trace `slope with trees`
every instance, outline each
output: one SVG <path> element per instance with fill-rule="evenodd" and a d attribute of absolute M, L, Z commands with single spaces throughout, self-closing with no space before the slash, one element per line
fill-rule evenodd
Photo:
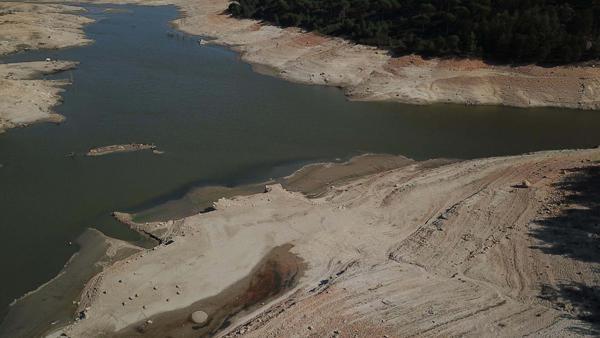
<path fill-rule="evenodd" d="M 531 62 L 543 64 L 561 64 L 600 58 L 600 0 L 239 0 L 231 3 L 228 10 L 235 17 L 259 19 L 283 27 L 295 26 L 328 35 L 341 36 L 362 44 L 372 45 L 388 49 L 398 54 L 415 53 L 426 56 L 472 56 L 500 62 L 512 63 Z"/>

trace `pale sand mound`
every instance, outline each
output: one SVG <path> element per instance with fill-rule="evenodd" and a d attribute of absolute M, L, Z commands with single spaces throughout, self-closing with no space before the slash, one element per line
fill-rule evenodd
<path fill-rule="evenodd" d="M 46 80 L 35 79 L 42 74 L 49 74 L 73 68 L 78 64 L 76 62 L 62 61 L 39 61 L 22 63 L 0 64 L 0 133 L 9 128 L 24 126 L 32 123 L 45 121 L 59 123 L 65 118 L 53 112 L 52 108 L 61 101 L 60 94 L 64 86 L 69 84 L 69 81 Z"/>
<path fill-rule="evenodd" d="M 144 322 L 157 314 L 189 306 L 193 303 L 217 294 L 244 277 L 272 248 L 289 243 L 308 266 L 295 291 L 278 303 L 267 304 L 257 311 L 235 322 L 245 324 L 230 329 L 231 334 L 243 333 L 258 337 L 335 335 L 336 330 L 340 336 L 473 335 L 560 335 L 592 333 L 593 327 L 576 316 L 596 318 L 594 292 L 598 287 L 599 249 L 585 232 L 586 220 L 581 218 L 563 222 L 553 231 L 546 220 L 558 217 L 564 209 L 574 207 L 565 203 L 558 182 L 577 176 L 576 168 L 598 168 L 600 149 L 546 152 L 520 156 L 484 159 L 436 166 L 413 163 L 394 170 L 365 177 L 335 187 L 318 199 L 310 199 L 275 185 L 262 194 L 219 200 L 215 211 L 174 221 L 138 225 L 144 230 L 175 241 L 136 255 L 105 270 L 94 284 L 94 290 L 110 290 L 107 294 L 88 292 L 81 307 L 90 306 L 89 318 L 69 327 L 65 332 L 73 337 L 97 336 Z M 518 187 L 525 179 L 532 183 L 529 188 Z M 573 297 L 578 292 L 587 292 L 587 296 Z M 154 320 L 152 325 L 169 325 Z M 575 285 L 571 291 L 563 289 L 568 285 Z M 585 200 L 572 199 L 583 205 Z"/>
<path fill-rule="evenodd" d="M 37 4 L 18 2 L 0 2 L 0 55 L 30 49 L 59 48 L 84 45 L 92 42 L 84 36 L 82 29 L 83 25 L 88 24 L 94 20 L 76 14 L 85 11 L 79 7 L 56 4 Z"/>

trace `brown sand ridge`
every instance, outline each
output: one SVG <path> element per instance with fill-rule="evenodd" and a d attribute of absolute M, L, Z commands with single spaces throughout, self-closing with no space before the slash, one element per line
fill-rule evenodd
<path fill-rule="evenodd" d="M 220 294 L 250 274 L 270 251 L 282 245 L 291 245 L 291 252 L 306 262 L 306 268 L 293 290 L 234 320 L 221 334 L 258 337 L 311 336 L 371 337 L 375 336 L 524 335 L 555 336 L 597 334 L 599 250 L 595 237 L 598 216 L 598 179 L 600 172 L 600 149 L 587 150 L 543 152 L 519 156 L 492 158 L 452 163 L 406 162 L 398 168 L 370 175 L 332 186 L 318 198 L 310 199 L 300 193 L 287 191 L 279 185 L 268 186 L 265 193 L 218 200 L 215 211 L 170 221 L 138 224 L 141 229 L 168 240 L 154 249 L 143 251 L 104 270 L 84 295 L 81 308 L 89 307 L 88 318 L 57 332 L 74 337 L 100 336 L 142 325 L 166 325 L 151 320 L 161 314 L 168 316 L 193 305 Z M 192 313 L 180 313 L 178 320 L 186 320 Z M 195 336 L 191 327 L 184 335 Z"/>

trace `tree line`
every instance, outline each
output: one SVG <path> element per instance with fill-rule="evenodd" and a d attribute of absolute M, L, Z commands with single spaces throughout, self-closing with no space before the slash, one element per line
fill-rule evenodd
<path fill-rule="evenodd" d="M 562 64 L 600 58 L 600 0 L 238 0 L 229 4 L 228 12 L 235 17 L 259 19 L 283 27 L 295 26 L 329 35 L 344 37 L 358 43 L 382 47 L 400 55 L 414 53 L 426 56 L 472 56 L 505 63 L 519 63 Z"/>

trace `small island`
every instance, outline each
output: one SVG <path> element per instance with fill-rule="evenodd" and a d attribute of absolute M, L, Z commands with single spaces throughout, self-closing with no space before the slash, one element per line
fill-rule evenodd
<path fill-rule="evenodd" d="M 130 152 L 140 151 L 147 150 L 152 150 L 158 154 L 163 152 L 158 151 L 156 146 L 152 144 L 131 143 L 131 144 L 112 145 L 95 148 L 89 150 L 86 154 L 86 156 L 101 156 L 115 153 Z"/>

